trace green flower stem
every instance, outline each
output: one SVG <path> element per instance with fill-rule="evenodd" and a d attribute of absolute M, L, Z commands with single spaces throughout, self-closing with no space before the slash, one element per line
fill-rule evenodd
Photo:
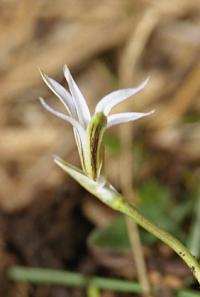
<path fill-rule="evenodd" d="M 165 231 L 150 221 L 145 217 L 132 205 L 108 183 L 95 181 L 91 179 L 86 176 L 79 170 L 75 167 L 57 158 L 55 161 L 56 163 L 82 186 L 91 193 L 103 202 L 113 209 L 118 211 L 130 217 L 139 225 L 158 238 L 174 250 L 184 261 L 189 267 L 194 276 L 200 284 L 200 265 L 198 262 L 181 242 Z"/>
<path fill-rule="evenodd" d="M 101 297 L 99 288 L 97 288 L 97 287 L 93 285 L 89 285 L 87 289 L 87 297 Z"/>
<path fill-rule="evenodd" d="M 200 224 L 200 186 L 198 186 L 197 193 L 197 197 L 195 206 L 194 221 L 193 223 L 190 231 L 191 237 L 190 236 L 188 247 L 189 249 L 195 257 L 199 258 L 200 254 L 200 232 L 199 228 Z"/>
<path fill-rule="evenodd" d="M 121 203 L 114 209 L 118 210 L 126 215 L 130 217 L 139 225 L 158 238 L 173 249 L 184 261 L 187 264 L 194 276 L 200 284 L 200 265 L 196 259 L 182 243 L 170 234 L 151 222 L 138 211 L 134 206 L 130 204 L 122 198 Z M 112 205 L 109 206 L 112 207 Z"/>
<path fill-rule="evenodd" d="M 19 266 L 13 266 L 8 270 L 7 274 L 9 278 L 13 281 L 18 282 L 29 282 L 35 284 L 41 284 L 56 285 L 68 287 L 73 287 L 88 288 L 88 286 L 93 287 L 104 290 L 128 293 L 142 293 L 142 289 L 139 283 L 131 281 L 124 280 L 112 278 L 108 278 L 95 276 L 89 277 L 79 273 L 73 272 L 56 270 L 52 269 L 38 268 L 30 268 Z M 175 290 L 179 297 L 199 297 L 199 292 L 192 290 L 186 290 L 182 289 L 180 290 Z M 155 288 L 151 290 L 156 292 L 160 288 Z"/>
<path fill-rule="evenodd" d="M 138 283 L 129 281 L 110 278 L 100 277 L 97 276 L 89 277 L 79 273 L 49 269 L 35 268 L 30 268 L 15 266 L 8 270 L 8 276 L 11 280 L 19 282 L 24 282 L 24 281 L 37 284 L 44 284 L 64 286 L 77 287 L 95 287 L 101 289 L 108 290 L 112 290 L 122 292 L 142 293 L 142 289 Z"/>

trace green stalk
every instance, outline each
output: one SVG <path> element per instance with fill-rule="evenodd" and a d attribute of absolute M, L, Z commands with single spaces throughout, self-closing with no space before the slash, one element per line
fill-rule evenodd
<path fill-rule="evenodd" d="M 56 163 L 82 186 L 91 193 L 103 202 L 113 209 L 118 211 L 126 215 L 131 218 L 139 225 L 169 246 L 179 255 L 188 266 L 200 285 L 200 265 L 193 255 L 189 251 L 182 243 L 170 234 L 162 229 L 142 215 L 136 208 L 136 207 L 132 205 L 120 194 L 109 184 L 105 182 L 95 181 L 88 177 L 75 167 L 65 162 L 60 159 L 56 158 L 55 161 Z"/>
<path fill-rule="evenodd" d="M 196 259 L 182 243 L 170 234 L 151 222 L 140 213 L 134 206 L 124 202 L 123 203 L 119 209 L 122 212 L 128 216 L 134 219 L 135 222 L 152 234 L 158 238 L 173 249 L 184 261 L 187 264 L 194 276 L 200 284 L 200 265 Z"/>
<path fill-rule="evenodd" d="M 93 285 L 89 285 L 87 289 L 87 297 L 101 297 L 99 288 L 97 288 L 97 287 Z"/>
<path fill-rule="evenodd" d="M 138 283 L 129 281 L 110 278 L 100 277 L 97 276 L 89 277 L 79 273 L 49 269 L 37 268 L 29 268 L 17 266 L 13 266 L 8 271 L 8 276 L 11 280 L 19 282 L 28 282 L 36 284 L 44 284 L 64 286 L 77 287 L 95 287 L 101 289 L 108 290 L 112 290 L 120 292 L 127 292 L 142 293 L 142 289 Z"/>
<path fill-rule="evenodd" d="M 8 270 L 7 274 L 10 280 L 17 282 L 27 282 L 35 284 L 41 284 L 56 285 L 68 287 L 76 287 L 83 288 L 94 287 L 98 289 L 105 290 L 120 292 L 129 293 L 142 293 L 142 289 L 139 283 L 131 281 L 123 280 L 119 279 L 102 277 L 94 276 L 89 277 L 84 275 L 80 273 L 50 269 L 40 268 L 30 268 L 19 266 L 13 266 Z M 188 290 L 181 289 L 173 291 L 177 293 L 177 297 L 199 297 L 199 292 L 192 290 Z M 154 293 L 160 288 L 151 288 Z M 91 294 L 91 288 L 90 291 Z"/>
<path fill-rule="evenodd" d="M 189 241 L 188 247 L 191 252 L 195 257 L 199 258 L 200 254 L 200 229 L 199 231 L 200 223 L 200 186 L 198 186 L 197 193 L 197 197 L 196 201 L 194 217 L 194 221 L 192 225 L 191 232 L 190 231 L 191 235 Z"/>

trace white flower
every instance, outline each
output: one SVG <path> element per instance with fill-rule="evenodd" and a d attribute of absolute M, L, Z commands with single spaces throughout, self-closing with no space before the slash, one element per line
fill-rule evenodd
<path fill-rule="evenodd" d="M 100 172 L 102 167 L 103 155 L 102 139 L 106 129 L 118 124 L 136 120 L 151 114 L 153 111 L 146 113 L 133 112 L 119 113 L 113 115 L 109 115 L 113 107 L 140 91 L 146 86 L 148 79 L 135 88 L 124 89 L 115 91 L 107 95 L 100 100 L 96 106 L 94 114 L 92 118 L 89 109 L 85 100 L 77 85 L 73 79 L 66 65 L 64 67 L 64 75 L 68 83 L 70 93 L 57 82 L 40 71 L 43 79 L 47 85 L 63 104 L 67 111 L 68 115 L 55 110 L 46 103 L 44 99 L 40 98 L 41 104 L 50 112 L 69 123 L 73 126 L 75 138 L 77 144 L 83 170 L 86 175 L 96 181 L 100 176 Z"/>

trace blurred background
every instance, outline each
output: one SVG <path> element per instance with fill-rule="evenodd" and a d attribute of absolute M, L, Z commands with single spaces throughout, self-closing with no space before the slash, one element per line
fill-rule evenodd
<path fill-rule="evenodd" d="M 132 193 L 133 199 L 143 213 L 183 241 L 190 249 L 196 257 L 200 257 L 200 188 L 199 184 L 200 110 L 200 2 L 196 0 L 153 1 L 127 0 L 83 0 L 33 1 L 0 0 L 0 9 L 0 191 L 0 279 L 2 296 L 32 296 L 41 297 L 84 296 L 83 291 L 58 287 L 52 288 L 47 286 L 9 283 L 4 273 L 10 265 L 19 264 L 28 266 L 47 267 L 72 270 L 86 273 L 137 279 L 135 267 L 131 260 L 131 252 L 124 220 L 92 197 L 53 164 L 52 155 L 57 154 L 67 161 L 80 166 L 71 126 L 47 113 L 40 105 L 37 97 L 42 96 L 53 106 L 62 111 L 59 101 L 51 92 L 43 82 L 38 71 L 38 66 L 46 73 L 67 87 L 62 71 L 63 65 L 67 64 L 92 110 L 101 97 L 116 89 L 135 86 L 150 76 L 148 86 L 138 95 L 117 107 L 116 111 L 137 111 L 144 112 L 155 109 L 155 113 L 147 118 L 130 124 L 125 124 L 107 131 L 105 138 L 106 153 L 104 170 L 106 176 L 118 190 L 129 189 Z M 143 250 L 147 264 L 149 279 L 152 284 L 159 284 L 167 295 L 172 296 L 172 288 L 194 287 L 190 272 L 184 264 L 165 246 L 142 230 Z M 112 293 L 105 294 L 101 296 L 123 296 Z"/>

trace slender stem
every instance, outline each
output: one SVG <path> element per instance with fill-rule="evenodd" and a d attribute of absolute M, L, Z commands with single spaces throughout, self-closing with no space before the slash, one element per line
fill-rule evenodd
<path fill-rule="evenodd" d="M 29 282 L 37 284 L 46 284 L 67 286 L 76 287 L 88 287 L 88 286 L 106 290 L 112 290 L 120 292 L 125 292 L 142 293 L 141 287 L 138 283 L 129 281 L 111 278 L 99 277 L 98 276 L 88 277 L 82 274 L 74 272 L 63 271 L 50 269 L 34 268 L 30 268 L 15 266 L 8 270 L 8 275 L 10 279 L 18 282 L 23 281 Z"/>
<path fill-rule="evenodd" d="M 100 297 L 101 296 L 100 293 L 99 288 L 97 288 L 97 287 L 93 285 L 89 285 L 87 289 L 87 297 Z"/>
<path fill-rule="evenodd" d="M 146 297 L 150 297 L 151 295 L 151 290 L 149 280 L 148 278 L 146 265 L 143 252 L 142 245 L 139 232 L 139 228 L 137 224 L 129 217 L 126 216 L 126 221 L 128 229 L 129 239 L 131 244 L 133 256 L 134 256 L 134 260 L 136 264 L 139 280 L 140 283 L 143 291 L 143 295 Z"/>
<path fill-rule="evenodd" d="M 189 267 L 194 276 L 200 284 L 200 265 L 193 255 L 192 255 L 182 243 L 167 232 L 163 230 L 156 225 L 151 222 L 146 218 L 132 205 L 127 202 L 126 203 L 123 198 L 123 203 L 120 204 L 118 210 L 130 217 L 134 219 L 135 222 L 152 234 L 161 240 L 166 244 L 172 248 L 184 261 Z"/>
<path fill-rule="evenodd" d="M 84 287 L 88 288 L 88 286 L 95 287 L 99 289 L 108 290 L 119 292 L 130 293 L 142 293 L 142 289 L 140 284 L 136 282 L 118 279 L 112 278 L 108 278 L 95 276 L 89 277 L 84 275 L 80 273 L 50 269 L 40 268 L 30 268 L 19 266 L 13 266 L 8 270 L 7 274 L 10 279 L 16 282 L 29 282 L 35 284 L 43 284 L 56 285 L 70 287 Z M 199 297 L 199 292 L 192 290 L 188 290 L 180 289 L 173 291 L 177 292 L 179 297 Z M 158 288 L 152 288 L 152 291 L 156 292 Z"/>
<path fill-rule="evenodd" d="M 133 129 L 131 125 L 127 125 L 126 131 L 120 127 L 120 137 L 122 145 L 122 150 L 120 158 L 120 181 L 122 192 L 126 198 L 130 202 L 137 203 L 136 198 L 135 192 L 133 189 L 132 181 L 133 167 L 134 162 L 133 161 L 133 155 L 131 151 L 132 141 Z M 150 297 L 151 295 L 150 285 L 148 277 L 147 269 L 143 252 L 138 225 L 130 218 L 126 216 L 126 221 L 129 239 L 131 247 L 133 258 L 135 264 L 138 277 L 140 283 L 143 291 L 143 296 Z M 123 173 L 126 172 L 126 174 Z"/>
<path fill-rule="evenodd" d="M 79 170 L 78 170 L 73 166 L 59 159 L 56 159 L 56 163 L 71 176 L 82 186 L 99 199 L 104 203 L 113 209 L 118 211 L 130 217 L 139 225 L 155 236 L 161 240 L 175 251 L 184 261 L 189 267 L 194 276 L 200 284 L 200 265 L 195 258 L 180 241 L 175 238 L 167 232 L 163 230 L 143 216 L 143 215 L 120 194 L 109 184 L 98 182 L 92 180 L 86 176 Z"/>
<path fill-rule="evenodd" d="M 200 233 L 199 229 L 200 223 L 200 185 L 197 190 L 197 199 L 195 207 L 194 220 L 191 230 L 191 234 L 188 247 L 191 252 L 195 257 L 199 258 L 200 254 Z"/>

